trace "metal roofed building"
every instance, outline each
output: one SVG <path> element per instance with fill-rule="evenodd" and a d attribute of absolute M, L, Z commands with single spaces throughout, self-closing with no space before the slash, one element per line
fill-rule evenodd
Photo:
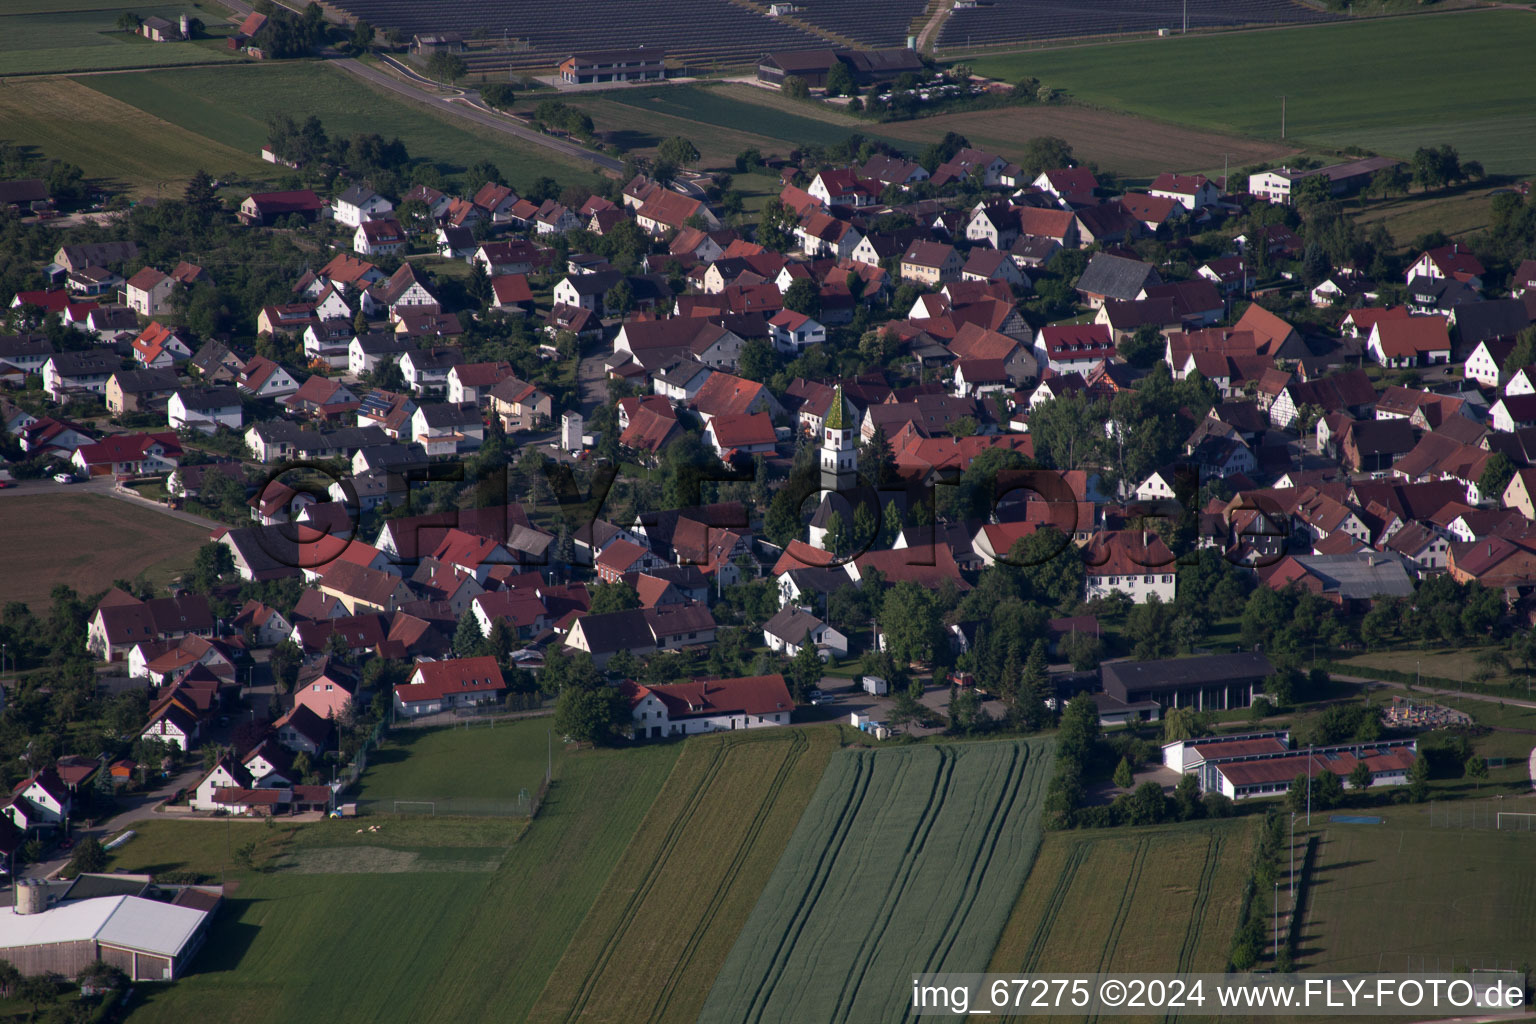
<path fill-rule="evenodd" d="M 17 906 L 0 908 L 0 955 L 27 976 L 52 971 L 72 977 L 97 959 L 121 968 L 132 981 L 169 980 L 179 977 L 205 938 L 209 912 L 136 896 L 120 895 L 65 902 L 49 908 L 45 887 L 22 884 L 17 889 Z"/>
<path fill-rule="evenodd" d="M 1101 667 L 1102 690 L 1127 705 L 1155 699 L 1162 707 L 1190 707 L 1219 710 L 1249 706 L 1262 683 L 1275 673 L 1273 665 L 1262 654 L 1238 653 L 1152 661 L 1108 662 Z"/>

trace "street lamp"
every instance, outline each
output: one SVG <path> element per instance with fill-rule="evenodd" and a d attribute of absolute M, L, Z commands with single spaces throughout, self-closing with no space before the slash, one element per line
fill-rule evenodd
<path fill-rule="evenodd" d="M 1277 962 L 1280 949 L 1279 944 L 1278 915 L 1278 879 L 1274 884 L 1274 927 L 1275 931 L 1274 946 L 1274 955 Z"/>

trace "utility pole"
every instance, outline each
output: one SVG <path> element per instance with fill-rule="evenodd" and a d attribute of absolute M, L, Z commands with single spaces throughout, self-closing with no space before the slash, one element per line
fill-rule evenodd
<path fill-rule="evenodd" d="M 1184 0 L 1183 7 L 1183 25 L 1182 30 L 1183 34 L 1187 34 L 1188 27 L 1187 4 L 1188 0 Z"/>
<path fill-rule="evenodd" d="M 1274 954 L 1277 961 L 1280 948 L 1279 943 L 1278 914 L 1278 879 L 1274 884 L 1274 927 L 1275 931 L 1274 946 Z"/>
<path fill-rule="evenodd" d="M 552 780 L 552 728 L 548 728 L 547 732 L 548 752 L 546 778 L 546 785 L 550 784 Z"/>
<path fill-rule="evenodd" d="M 1294 912 L 1295 900 L 1295 862 L 1294 829 L 1296 814 L 1292 810 L 1291 817 L 1290 873 L 1290 892 L 1292 909 Z"/>
<path fill-rule="evenodd" d="M 1309 759 L 1308 767 L 1307 792 L 1307 826 L 1310 827 L 1311 800 L 1311 783 L 1313 764 L 1312 754 L 1314 749 L 1309 745 L 1308 757 Z"/>
<path fill-rule="evenodd" d="M 1282 104 L 1282 128 L 1281 135 L 1282 141 L 1286 136 L 1286 97 L 1283 93 L 1281 96 Z"/>

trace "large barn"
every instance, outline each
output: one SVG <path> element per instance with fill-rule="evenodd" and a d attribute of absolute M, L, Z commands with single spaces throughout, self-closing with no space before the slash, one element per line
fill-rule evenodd
<path fill-rule="evenodd" d="M 1164 707 L 1193 707 L 1199 710 L 1223 710 L 1250 706 L 1263 684 L 1276 671 L 1268 659 L 1259 654 L 1241 653 L 1151 661 L 1110 662 L 1101 667 L 1103 691 L 1126 705 L 1151 700 Z"/>
<path fill-rule="evenodd" d="M 72 883 L 49 883 L 38 880 L 17 881 L 14 906 L 0 908 L 0 957 L 16 966 L 25 976 L 52 972 L 71 977 L 97 959 L 118 967 L 133 981 L 164 981 L 179 978 L 204 940 L 209 919 L 220 898 L 217 890 L 200 887 L 156 888 L 146 876 L 82 875 Z"/>

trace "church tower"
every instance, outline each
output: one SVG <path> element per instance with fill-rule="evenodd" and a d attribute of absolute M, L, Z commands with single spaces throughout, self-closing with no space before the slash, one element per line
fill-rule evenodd
<path fill-rule="evenodd" d="M 823 423 L 820 461 L 821 485 L 824 490 L 851 491 L 857 484 L 857 453 L 855 445 L 856 424 L 848 414 L 841 386 L 834 389 L 834 397 Z"/>

